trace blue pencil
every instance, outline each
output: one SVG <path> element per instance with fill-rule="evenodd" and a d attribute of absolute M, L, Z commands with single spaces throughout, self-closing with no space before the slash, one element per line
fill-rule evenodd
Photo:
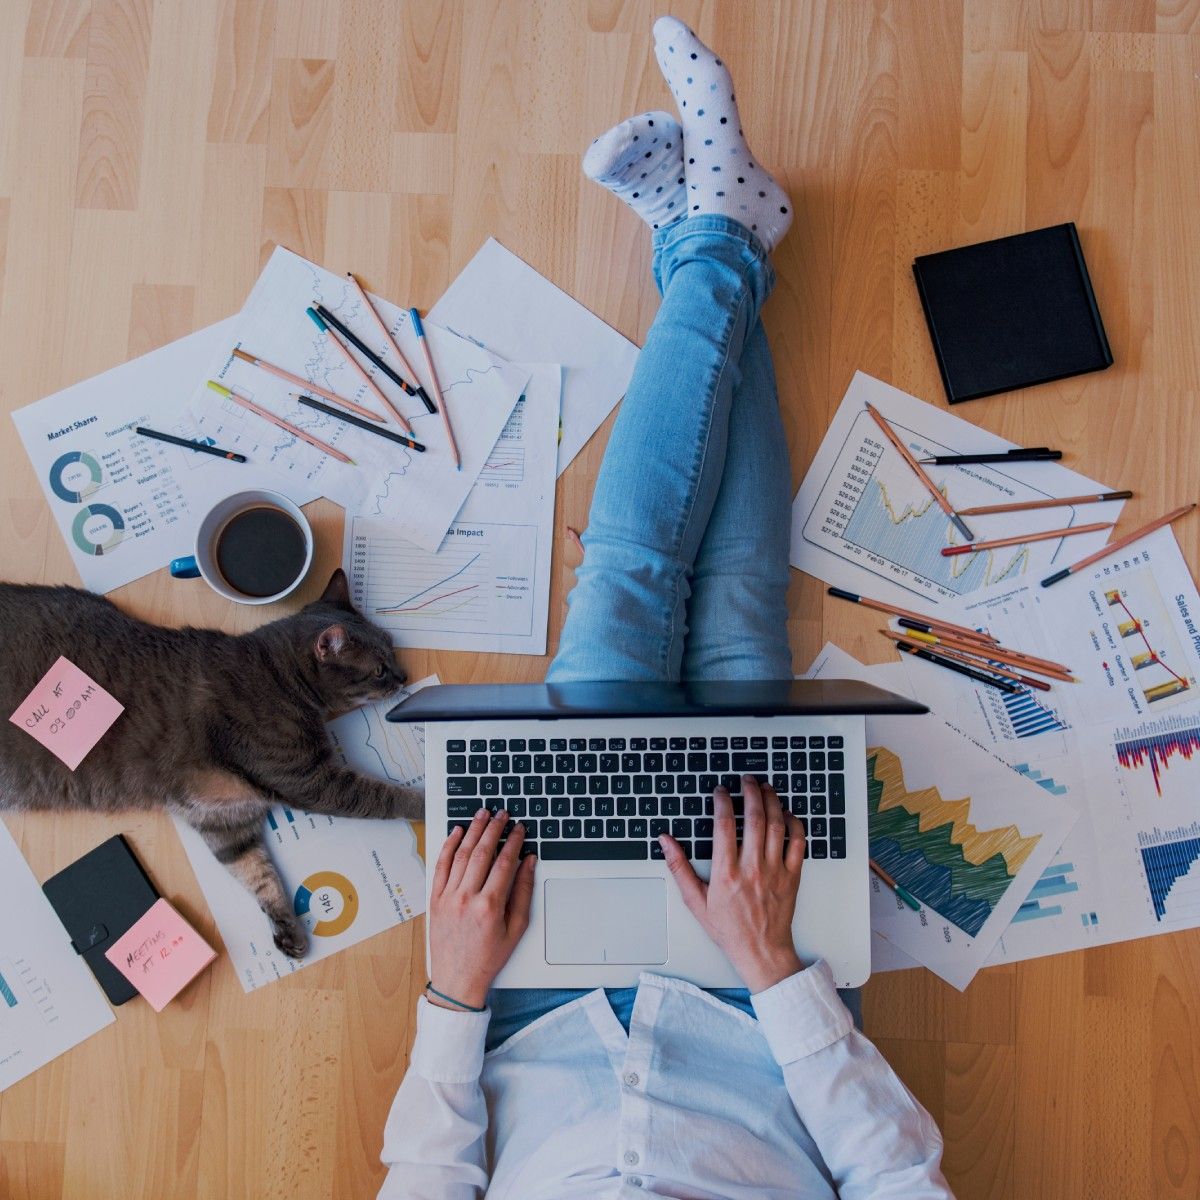
<path fill-rule="evenodd" d="M 424 355 L 431 383 L 442 417 L 449 443 L 457 469 L 461 472 L 462 466 L 461 458 L 450 422 L 445 399 L 441 389 L 420 316 L 416 308 L 410 308 L 409 313 L 411 321 Z"/>

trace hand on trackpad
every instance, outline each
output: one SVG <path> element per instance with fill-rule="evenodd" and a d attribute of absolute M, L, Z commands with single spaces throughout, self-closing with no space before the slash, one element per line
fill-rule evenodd
<path fill-rule="evenodd" d="M 667 962 L 666 880 L 655 878 L 557 878 L 544 882 L 546 961 L 550 964 L 634 964 L 659 965 Z"/>

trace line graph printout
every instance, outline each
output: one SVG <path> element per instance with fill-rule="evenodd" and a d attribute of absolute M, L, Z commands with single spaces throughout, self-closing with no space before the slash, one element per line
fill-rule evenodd
<path fill-rule="evenodd" d="M 388 427 L 398 428 L 394 418 L 305 314 L 306 306 L 322 304 L 369 343 L 382 342 L 359 296 L 348 280 L 277 246 L 234 323 L 232 339 L 209 369 L 207 378 L 214 379 L 348 455 L 357 465 L 346 465 L 209 389 L 201 377 L 191 392 L 190 411 L 200 434 L 301 486 L 308 487 L 356 512 L 372 507 L 419 545 L 435 551 L 489 456 L 529 376 L 479 346 L 433 325 L 425 326 L 462 457 L 462 471 L 455 470 L 439 414 L 428 414 L 420 400 L 406 395 L 369 362 L 361 365 L 411 423 L 414 437 L 428 448 L 420 454 L 299 404 L 293 397 L 300 388 L 231 356 L 234 347 L 244 350 L 388 417 Z M 424 362 L 406 311 L 377 298 L 377 309 L 410 362 Z"/>
<path fill-rule="evenodd" d="M 398 647 L 545 654 L 546 647 L 557 452 L 557 434 L 561 373 L 557 365 L 522 366 L 530 380 L 499 437 L 489 460 L 497 469 L 484 467 L 440 549 L 432 553 L 405 540 L 390 523 L 368 513 L 346 517 L 344 561 L 356 605 L 391 632 Z"/>
<path fill-rule="evenodd" d="M 938 455 L 995 452 L 1010 448 L 1013 444 L 858 371 L 793 502 L 791 564 L 829 583 L 873 597 L 910 606 L 916 596 L 930 603 L 943 603 L 995 584 L 1050 570 L 1100 548 L 1106 540 L 1103 532 L 1070 538 L 1070 559 L 1061 560 L 1062 540 L 1027 543 L 994 551 L 946 557 L 939 551 L 963 540 L 918 478 L 864 409 L 867 401 L 878 409 L 918 458 Z M 1105 486 L 1054 463 L 927 467 L 930 476 L 955 509 L 1101 491 Z M 1068 526 L 1085 520 L 1075 507 L 968 518 L 968 524 L 980 540 Z M 1117 520 L 1119 505 L 1106 505 L 1106 519 Z"/>
<path fill-rule="evenodd" d="M 913 912 L 874 877 L 871 881 L 871 924 L 874 932 L 960 989 L 966 987 L 1056 856 L 1078 814 L 1065 800 L 1017 772 L 934 714 L 921 717 L 866 717 L 869 838 L 872 855 L 923 902 L 919 912 Z M 807 677 L 878 681 L 882 676 L 832 645 L 826 645 Z"/>
<path fill-rule="evenodd" d="M 424 725 L 386 721 L 386 713 L 396 705 L 422 689 L 441 683 L 435 673 L 407 686 L 391 698 L 347 712 L 328 722 L 326 727 L 333 742 L 346 764 L 366 774 L 404 786 L 423 789 L 425 774 L 425 742 Z"/>

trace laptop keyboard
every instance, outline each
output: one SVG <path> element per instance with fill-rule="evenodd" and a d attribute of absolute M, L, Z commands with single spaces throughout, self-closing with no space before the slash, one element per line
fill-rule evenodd
<path fill-rule="evenodd" d="M 721 785 L 731 792 L 739 840 L 743 830 L 742 775 L 773 784 L 783 805 L 801 820 L 807 834 L 806 859 L 846 858 L 844 739 L 838 735 L 763 736 L 617 737 L 448 740 L 446 750 L 448 829 L 468 825 L 479 807 L 504 808 L 526 828 L 525 852 L 536 852 L 543 861 L 663 859 L 657 836 L 668 832 L 691 859 L 713 858 L 713 790 Z"/>

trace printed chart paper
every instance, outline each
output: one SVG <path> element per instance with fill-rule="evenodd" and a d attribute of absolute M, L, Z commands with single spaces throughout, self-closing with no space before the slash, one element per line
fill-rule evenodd
<path fill-rule="evenodd" d="M 475 344 L 426 322 L 426 333 L 445 396 L 462 461 L 461 472 L 454 467 L 440 414 L 429 414 L 420 400 L 405 394 L 370 363 L 361 364 L 413 426 L 413 436 L 428 448 L 421 454 L 299 404 L 292 396 L 301 389 L 231 355 L 236 347 L 388 417 L 388 428 L 399 428 L 382 403 L 306 315 L 306 306 L 322 304 L 368 343 L 383 342 L 351 281 L 277 246 L 234 325 L 232 337 L 191 392 L 191 410 L 199 430 L 222 445 L 340 503 L 350 511 L 377 511 L 420 547 L 436 550 L 493 448 L 528 378 Z M 210 377 L 348 455 L 357 465 L 346 465 L 206 387 Z M 377 297 L 375 306 L 410 363 L 424 362 L 406 311 Z"/>
<path fill-rule="evenodd" d="M 248 992 L 337 953 L 424 912 L 425 906 L 425 874 L 412 825 L 406 821 L 367 820 L 311 814 L 281 806 L 272 809 L 266 820 L 266 845 L 311 939 L 305 959 L 291 960 L 274 947 L 269 923 L 251 895 L 219 864 L 197 833 L 177 817 L 174 823 L 243 988 Z M 344 715 L 331 725 L 331 733 L 346 761 L 367 773 L 412 787 L 424 787 L 423 727 L 386 724 L 384 714 L 407 694 L 437 681 L 433 675 L 379 704 Z"/>
<path fill-rule="evenodd" d="M 564 471 L 624 395 L 638 356 L 638 348 L 496 241 L 489 238 L 430 311 L 430 319 L 513 363 L 562 363 L 562 439 L 558 449 L 558 475 Z"/>
<path fill-rule="evenodd" d="M 555 493 L 560 374 L 558 365 L 521 367 L 531 373 L 529 382 L 441 548 L 433 554 L 400 537 L 392 523 L 371 515 L 347 514 L 343 563 L 349 576 L 352 600 L 361 611 L 390 632 L 397 647 L 545 654 L 546 646 Z"/>
<path fill-rule="evenodd" d="M 933 714 L 919 717 L 868 716 L 866 720 L 870 855 L 923 904 L 916 913 L 871 874 L 871 923 L 875 932 L 961 990 L 968 985 L 1057 851 L 1078 815 L 1069 805 L 1021 776 Z M 847 678 L 876 683 L 874 672 L 834 646 L 827 645 L 808 674 L 810 678 Z"/>
<path fill-rule="evenodd" d="M 863 373 L 857 371 L 793 503 L 790 564 L 830 584 L 910 608 L 917 600 L 936 605 L 998 582 L 1039 578 L 1102 547 L 1108 538 L 1106 531 L 951 557 L 941 556 L 940 549 L 964 540 L 865 409 L 865 401 L 877 408 L 918 459 L 932 455 L 1001 452 L 1013 444 Z M 955 509 L 1107 491 L 1108 487 L 1049 461 L 995 465 L 929 466 L 927 472 Z M 1117 519 L 1123 504 L 1113 503 L 964 518 L 979 540 Z"/>
<path fill-rule="evenodd" d="M 200 519 L 219 498 L 235 491 L 262 487 L 285 491 L 298 504 L 309 502 L 318 494 L 306 486 L 281 489 L 275 474 L 254 464 L 238 464 L 140 436 L 132 432 L 138 424 L 191 439 L 198 436 L 187 413 L 187 397 L 193 385 L 232 341 L 235 318 L 228 319 L 14 412 L 14 422 L 84 587 L 102 594 L 167 565 L 172 558 L 191 553 Z"/>
<path fill-rule="evenodd" d="M 0 1092 L 113 1022 L 115 1017 L 83 959 L 74 952 L 68 936 L 27 865 L 7 828 L 0 822 L 0 907 L 8 915 L 0 935 Z"/>

